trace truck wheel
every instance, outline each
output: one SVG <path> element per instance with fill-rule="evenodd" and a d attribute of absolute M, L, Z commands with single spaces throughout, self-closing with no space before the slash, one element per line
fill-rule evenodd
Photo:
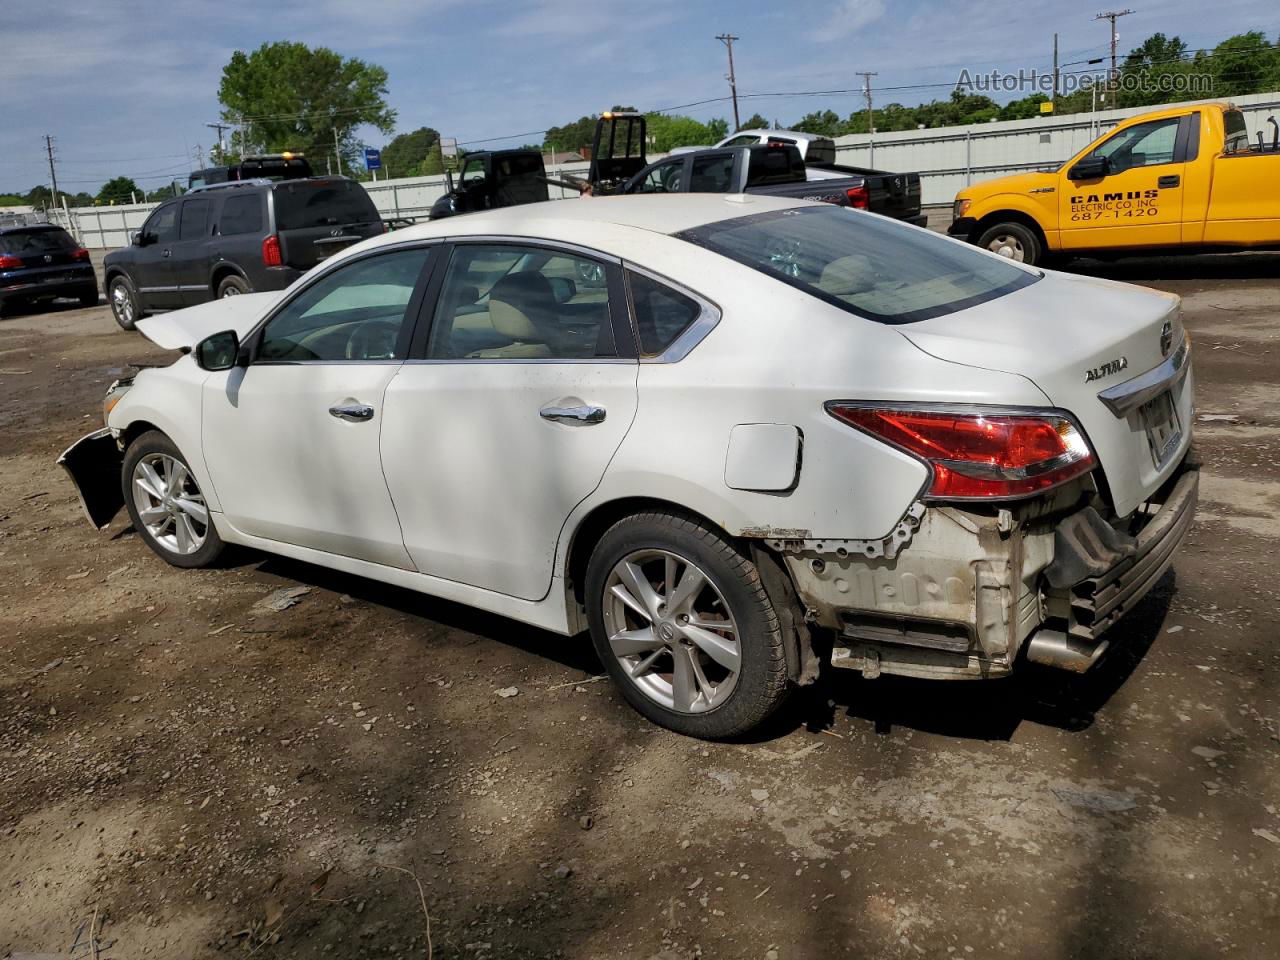
<path fill-rule="evenodd" d="M 173 566 L 186 568 L 210 566 L 223 551 L 225 546 L 211 520 L 204 497 L 185 459 L 170 439 L 160 431 L 152 430 L 143 434 L 128 446 L 123 460 L 121 481 L 125 504 L 135 529 L 154 552 Z"/>
<path fill-rule="evenodd" d="M 1013 260 L 1031 265 L 1038 263 L 1042 254 L 1040 242 L 1033 231 L 1020 223 L 1012 222 L 998 223 L 983 232 L 978 241 L 978 246 Z"/>
<path fill-rule="evenodd" d="M 228 275 L 221 280 L 217 287 L 216 295 L 218 299 L 248 293 L 251 291 L 246 281 L 236 275 Z"/>
<path fill-rule="evenodd" d="M 134 330 L 136 321 L 143 318 L 145 314 L 141 309 L 137 296 L 128 280 L 122 276 L 117 276 L 111 280 L 108 286 L 108 295 L 113 314 L 121 328 L 127 330 Z"/>
<path fill-rule="evenodd" d="M 656 512 L 628 516 L 611 527 L 596 545 L 588 565 L 585 585 L 588 618 L 596 651 L 626 700 L 645 717 L 680 734 L 709 739 L 733 737 L 758 726 L 783 703 L 789 693 L 784 645 L 777 615 L 751 559 L 701 521 L 688 515 Z"/>

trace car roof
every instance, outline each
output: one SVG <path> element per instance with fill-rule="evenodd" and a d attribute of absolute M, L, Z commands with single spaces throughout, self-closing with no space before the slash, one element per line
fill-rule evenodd
<path fill-rule="evenodd" d="M 29 232 L 33 230 L 66 230 L 62 226 L 55 224 L 45 222 L 43 223 L 15 224 L 4 226 L 0 226 L 0 234 L 3 234 L 18 231 Z"/>
<path fill-rule="evenodd" d="M 469 214 L 412 226 L 384 235 L 384 239 L 392 242 L 448 236 L 503 234 L 573 241 L 575 225 L 597 224 L 662 234 L 673 234 L 718 221 L 813 204 L 808 201 L 754 194 L 682 193 L 666 195 L 591 197 L 548 201 Z"/>
<path fill-rule="evenodd" d="M 783 129 L 770 128 L 741 130 L 731 136 L 742 134 L 752 134 L 769 136 L 783 137 L 800 141 L 829 140 L 833 138 L 823 135 Z"/>

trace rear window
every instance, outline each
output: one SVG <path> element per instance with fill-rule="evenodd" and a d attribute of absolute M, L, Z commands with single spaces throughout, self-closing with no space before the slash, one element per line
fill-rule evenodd
<path fill-rule="evenodd" d="M 806 163 L 813 165 L 834 165 L 836 158 L 836 148 L 834 142 L 828 139 L 816 139 L 809 142 L 805 156 Z"/>
<path fill-rule="evenodd" d="M 753 268 L 856 315 L 887 324 L 903 324 L 941 316 L 989 301 L 1036 282 L 1041 276 L 923 229 L 838 207 L 824 205 L 788 209 L 717 222 L 675 235 Z"/>
<path fill-rule="evenodd" d="M 349 181 L 303 181 L 283 182 L 273 188 L 277 230 L 289 230 L 379 221 L 379 215 L 370 198 L 360 185 Z"/>
<path fill-rule="evenodd" d="M 77 244 L 66 231 L 60 228 L 45 228 L 43 229 L 21 230 L 0 234 L 0 251 L 16 255 L 27 253 L 59 252 L 76 248 Z"/>

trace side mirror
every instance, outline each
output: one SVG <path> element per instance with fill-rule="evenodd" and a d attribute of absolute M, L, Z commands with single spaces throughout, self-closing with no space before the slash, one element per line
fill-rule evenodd
<path fill-rule="evenodd" d="M 1067 176 L 1071 181 L 1097 179 L 1102 178 L 1108 175 L 1110 171 L 1110 165 L 1108 157 L 1090 156 L 1078 162 L 1069 169 Z"/>
<path fill-rule="evenodd" d="M 228 369 L 239 364 L 241 352 L 238 336 L 234 330 L 227 330 L 210 335 L 195 345 L 194 351 L 195 363 L 203 370 L 214 372 Z"/>
<path fill-rule="evenodd" d="M 133 246 L 144 246 L 143 233 L 140 231 L 133 231 L 130 235 L 130 241 Z"/>

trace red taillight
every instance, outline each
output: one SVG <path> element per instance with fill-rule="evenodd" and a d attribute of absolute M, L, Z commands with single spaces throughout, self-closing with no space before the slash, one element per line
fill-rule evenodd
<path fill-rule="evenodd" d="M 869 191 L 865 183 L 861 185 L 847 189 L 846 193 L 850 206 L 854 208 L 867 209 L 869 205 Z"/>
<path fill-rule="evenodd" d="M 0 255 L 0 269 L 12 269 L 22 267 L 23 263 L 22 259 L 18 257 L 10 255 Z"/>
<path fill-rule="evenodd" d="M 263 240 L 262 247 L 262 257 L 264 265 L 270 267 L 282 265 L 281 249 L 278 236 L 274 235 L 269 235 Z"/>
<path fill-rule="evenodd" d="M 932 499 L 1016 498 L 1041 492 L 1090 471 L 1097 463 L 1082 434 L 1068 417 L 1052 414 L 990 414 L 923 409 L 882 408 L 833 403 L 827 409 L 833 416 L 928 462 L 934 474 L 926 496 Z"/>
<path fill-rule="evenodd" d="M 77 248 L 72 254 L 73 260 L 79 262 L 90 262 L 90 255 L 88 250 L 84 248 Z"/>

